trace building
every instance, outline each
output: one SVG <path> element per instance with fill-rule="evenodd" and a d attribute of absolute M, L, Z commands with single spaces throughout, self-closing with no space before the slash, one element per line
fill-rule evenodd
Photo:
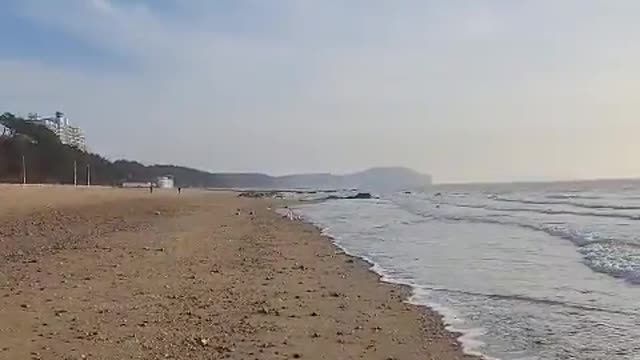
<path fill-rule="evenodd" d="M 152 182 L 123 182 L 122 184 L 121 182 L 121 187 L 126 188 L 148 188 L 154 185 L 153 184 Z"/>
<path fill-rule="evenodd" d="M 174 186 L 174 180 L 172 176 L 161 176 L 156 179 L 156 186 L 159 188 L 163 188 L 167 189 L 175 187 Z"/>
<path fill-rule="evenodd" d="M 51 130 L 60 140 L 64 144 L 75 147 L 86 152 L 86 145 L 84 133 L 81 128 L 71 125 L 68 118 L 61 112 L 56 112 L 53 117 L 41 117 L 37 114 L 29 114 L 27 120 L 33 123 L 39 124 L 44 126 Z"/>

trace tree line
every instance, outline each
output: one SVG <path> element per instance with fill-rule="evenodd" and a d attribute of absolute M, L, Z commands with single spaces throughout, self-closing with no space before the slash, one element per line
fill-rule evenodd
<path fill-rule="evenodd" d="M 172 165 L 144 165 L 136 161 L 124 160 L 111 161 L 98 154 L 83 151 L 77 148 L 61 143 L 60 139 L 47 127 L 34 123 L 10 113 L 0 114 L 0 182 L 11 183 L 22 183 L 26 171 L 27 183 L 41 183 L 74 184 L 74 163 L 77 170 L 77 184 L 86 184 L 86 172 L 90 170 L 91 184 L 118 186 L 124 182 L 152 182 L 156 177 L 170 175 L 174 177 L 177 186 L 188 187 L 263 187 L 272 185 L 274 178 L 260 174 L 216 174 L 185 167 Z"/>

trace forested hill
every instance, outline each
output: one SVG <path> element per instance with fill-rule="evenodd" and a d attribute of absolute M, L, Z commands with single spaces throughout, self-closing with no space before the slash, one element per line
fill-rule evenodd
<path fill-rule="evenodd" d="M 178 186 L 217 187 L 268 187 L 273 185 L 273 178 L 263 174 L 215 174 L 190 168 L 170 165 L 158 165 L 146 166 L 138 162 L 125 160 L 110 161 L 97 154 L 88 153 L 67 145 L 62 144 L 57 136 L 47 128 L 41 125 L 37 125 L 8 113 L 0 115 L 0 182 L 22 183 L 23 179 L 23 156 L 28 183 L 49 183 L 72 184 L 74 179 L 73 167 L 76 162 L 78 183 L 82 184 L 86 183 L 87 168 L 91 169 L 91 184 L 118 185 L 125 181 L 138 182 L 153 181 L 157 176 L 173 175 Z"/>
<path fill-rule="evenodd" d="M 387 191 L 423 188 L 431 183 L 431 177 L 409 169 L 396 167 L 370 169 L 362 172 L 345 175 L 317 174 L 308 174 L 277 177 L 255 173 L 212 173 L 185 167 L 170 165 L 155 165 L 147 166 L 135 161 L 123 160 L 111 161 L 97 154 L 88 153 L 62 143 L 54 133 L 44 126 L 35 124 L 6 112 L 0 116 L 0 182 L 22 183 L 23 179 L 23 158 L 26 164 L 27 183 L 45 183 L 74 184 L 74 163 L 76 164 L 78 184 L 86 184 L 87 169 L 90 169 L 91 184 L 110 185 L 118 185 L 124 182 L 149 182 L 160 176 L 173 175 L 177 186 L 188 187 L 250 188 L 322 188 L 326 189 L 355 188 L 377 191 Z"/>

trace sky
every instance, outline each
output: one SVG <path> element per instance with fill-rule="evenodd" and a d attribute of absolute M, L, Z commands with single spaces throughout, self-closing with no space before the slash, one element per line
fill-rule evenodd
<path fill-rule="evenodd" d="M 640 2 L 633 0 L 438 0 L 31 0 L 0 0 L 0 112 L 51 114 L 59 109 L 85 130 L 89 148 L 111 159 L 126 158 L 147 163 L 173 163 L 212 171 L 263 172 L 276 175 L 300 172 L 348 172 L 374 166 L 405 166 L 432 174 L 437 182 L 510 181 L 621 177 L 640 177 Z"/>

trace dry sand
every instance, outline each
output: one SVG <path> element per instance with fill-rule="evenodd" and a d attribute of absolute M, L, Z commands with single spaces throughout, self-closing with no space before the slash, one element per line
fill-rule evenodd
<path fill-rule="evenodd" d="M 233 193 L 184 191 L 180 196 L 173 192 L 155 192 L 151 195 L 141 190 L 89 189 L 1 186 L 0 191 L 0 359 L 383 359 L 466 359 L 452 335 L 444 330 L 440 317 L 428 310 L 405 304 L 407 289 L 383 283 L 364 264 L 341 253 L 311 226 L 283 219 L 268 209 L 271 200 L 237 198 Z"/>

